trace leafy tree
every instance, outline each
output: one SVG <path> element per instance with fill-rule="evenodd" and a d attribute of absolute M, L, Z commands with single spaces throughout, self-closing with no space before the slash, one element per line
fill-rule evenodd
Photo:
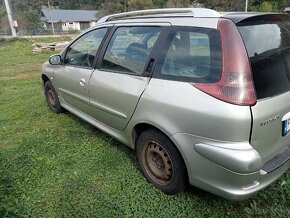
<path fill-rule="evenodd" d="M 253 0 L 251 6 L 251 10 L 255 11 L 276 12 L 283 12 L 286 7 L 290 7 L 290 1 L 288 0 L 278 0 L 280 1 L 274 0 Z"/>
<path fill-rule="evenodd" d="M 7 14 L 6 11 L 4 4 L 5 3 L 1 0 L 0 1 L 0 19 L 1 17 L 0 22 L 0 29 L 5 29 L 10 26 L 9 25 Z"/>
<path fill-rule="evenodd" d="M 31 9 L 25 12 L 24 11 L 25 21 L 26 21 L 24 25 L 25 29 L 30 31 L 30 32 L 34 30 L 42 29 L 43 25 L 40 19 L 40 16 L 37 10 L 36 10 Z"/>
<path fill-rule="evenodd" d="M 158 8 L 162 8 L 166 6 L 166 2 L 168 1 L 165 0 L 153 0 L 153 3 L 154 7 Z"/>
<path fill-rule="evenodd" d="M 103 16 L 108 14 L 124 12 L 125 11 L 129 11 L 147 9 L 154 8 L 154 5 L 152 0 L 109 0 L 101 4 L 100 11 L 101 9 L 101 14 L 99 15 Z"/>
<path fill-rule="evenodd" d="M 167 0 L 166 5 L 166 7 L 171 8 L 176 7 L 180 8 L 178 7 L 189 7 L 190 3 L 190 1 L 188 0 Z"/>
<path fill-rule="evenodd" d="M 154 7 L 153 2 L 152 0 L 128 0 L 128 9 L 131 10 L 136 10 L 149 9 Z"/>
<path fill-rule="evenodd" d="M 260 6 L 259 11 L 266 12 L 272 12 L 274 8 L 273 7 L 272 3 L 267 1 L 265 2 L 263 2 Z"/>
<path fill-rule="evenodd" d="M 210 8 L 219 11 L 243 11 L 245 8 L 245 0 L 201 0 L 198 2 L 205 4 L 203 5 L 207 8 Z"/>
<path fill-rule="evenodd" d="M 125 11 L 126 5 L 121 2 L 120 0 L 118 1 L 108 0 L 101 4 L 100 9 L 101 11 L 102 12 L 97 15 L 102 16 L 114 13 L 119 13 L 123 11 Z"/>

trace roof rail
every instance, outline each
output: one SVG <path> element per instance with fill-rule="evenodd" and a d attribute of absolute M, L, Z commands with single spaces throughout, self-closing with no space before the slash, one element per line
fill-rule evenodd
<path fill-rule="evenodd" d="M 151 15 L 155 16 L 162 16 L 171 15 L 175 14 L 175 16 L 183 16 L 204 17 L 220 17 L 220 14 L 216 11 L 210 9 L 202 8 L 166 8 L 164 9 L 153 9 L 134 11 L 114 14 L 106 16 L 103 17 L 99 19 L 97 23 L 101 23 L 109 21 L 115 19 L 134 18 L 139 17 L 147 17 Z"/>

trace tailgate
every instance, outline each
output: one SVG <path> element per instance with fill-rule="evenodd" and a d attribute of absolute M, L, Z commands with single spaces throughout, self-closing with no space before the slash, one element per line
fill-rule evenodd
<path fill-rule="evenodd" d="M 237 25 L 246 46 L 252 69 L 253 78 L 257 95 L 257 104 L 251 107 L 253 124 L 252 125 L 252 132 L 250 141 L 252 145 L 260 154 L 263 163 L 267 162 L 278 154 L 284 151 L 290 144 L 290 137 L 289 133 L 290 125 L 290 52 L 290 16 L 282 15 L 264 15 L 255 17 L 250 20 L 242 22 Z"/>
<path fill-rule="evenodd" d="M 257 102 L 257 104 L 250 109 L 252 110 L 253 122 L 251 144 L 259 153 L 262 159 L 262 163 L 264 163 L 271 159 L 279 153 L 283 151 L 286 147 L 290 145 L 290 138 L 289 131 L 290 125 L 288 125 L 290 116 L 290 92 L 271 98 Z"/>

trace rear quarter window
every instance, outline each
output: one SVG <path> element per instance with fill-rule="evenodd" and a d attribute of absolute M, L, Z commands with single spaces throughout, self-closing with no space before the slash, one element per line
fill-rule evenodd
<path fill-rule="evenodd" d="M 157 62 L 157 66 L 155 72 L 155 77 L 165 79 L 189 82 L 198 82 L 209 83 L 219 81 L 221 74 L 221 56 L 220 35 L 216 29 L 189 27 L 172 27 L 169 33 L 164 46 L 161 50 L 160 56 Z"/>
<path fill-rule="evenodd" d="M 238 27 L 244 41 L 248 54 L 251 65 L 254 82 L 258 99 L 268 98 L 276 95 L 284 93 L 290 90 L 289 76 L 290 60 L 290 23 L 288 18 L 287 20 L 271 22 L 257 22 L 244 24 Z"/>

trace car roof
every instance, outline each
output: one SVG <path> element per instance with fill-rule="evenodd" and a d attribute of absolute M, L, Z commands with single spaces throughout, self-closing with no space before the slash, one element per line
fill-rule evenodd
<path fill-rule="evenodd" d="M 253 12 L 218 12 L 214 10 L 205 8 L 166 8 L 162 9 L 153 9 L 134 11 L 127 12 L 108 15 L 103 17 L 98 20 L 97 24 L 107 23 L 130 22 L 134 19 L 143 20 L 143 21 L 161 18 L 176 18 L 184 17 L 207 18 L 218 18 L 222 17 L 230 19 L 236 24 L 242 22 L 246 21 L 261 20 L 271 20 L 268 18 L 273 18 L 273 17 L 277 18 L 277 14 L 280 17 L 285 16 L 290 17 L 290 15 L 283 14 L 279 13 Z"/>
<path fill-rule="evenodd" d="M 97 23 L 101 23 L 110 21 L 114 20 L 118 20 L 122 19 L 123 20 L 140 18 L 144 19 L 149 18 L 153 18 L 153 17 L 157 18 L 164 17 L 187 17 L 185 16 L 192 17 L 220 17 L 220 13 L 214 10 L 205 8 L 166 8 L 162 9 L 153 9 L 134 11 L 127 12 L 115 14 L 110 15 L 102 17 L 103 18 L 99 19 Z"/>

